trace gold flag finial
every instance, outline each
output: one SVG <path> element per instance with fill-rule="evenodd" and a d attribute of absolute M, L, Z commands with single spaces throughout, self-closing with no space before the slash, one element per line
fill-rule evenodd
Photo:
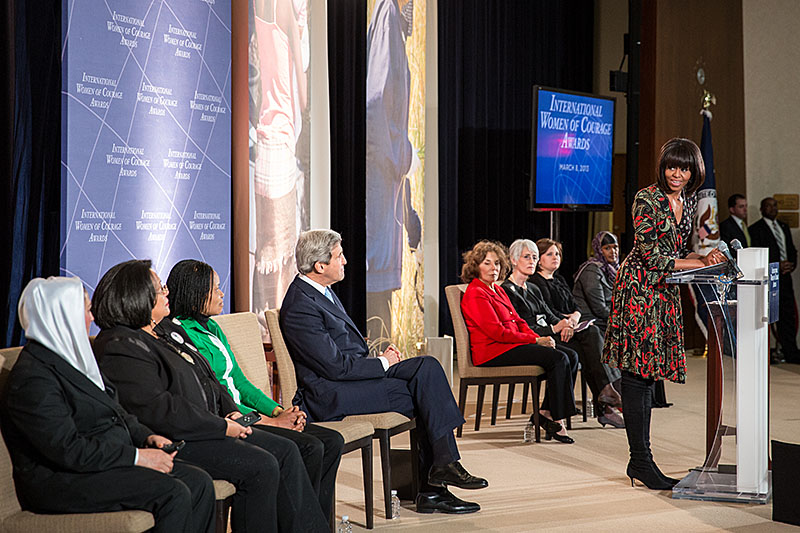
<path fill-rule="evenodd" d="M 709 110 L 712 105 L 716 105 L 716 98 L 714 94 L 704 89 L 704 92 L 702 100 L 702 106 L 704 110 Z"/>

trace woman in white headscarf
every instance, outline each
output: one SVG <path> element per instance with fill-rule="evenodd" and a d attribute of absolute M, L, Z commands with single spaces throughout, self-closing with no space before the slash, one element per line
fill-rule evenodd
<path fill-rule="evenodd" d="M 215 497 L 211 478 L 202 470 L 174 460 L 175 452 L 169 454 L 159 448 L 171 443 L 167 438 L 155 434 L 121 407 L 110 384 L 104 381 L 89 344 L 88 329 L 92 319 L 89 300 L 78 278 L 51 277 L 47 279 L 36 278 L 29 283 L 20 297 L 19 316 L 28 341 L 7 379 L 0 411 L 0 424 L 12 460 L 15 485 L 21 508 L 40 513 L 86 513 L 135 509 L 148 511 L 154 515 L 156 532 L 209 532 L 213 530 Z"/>

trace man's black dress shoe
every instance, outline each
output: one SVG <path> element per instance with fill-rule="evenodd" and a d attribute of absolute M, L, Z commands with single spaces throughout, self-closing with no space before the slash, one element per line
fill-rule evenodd
<path fill-rule="evenodd" d="M 488 486 L 488 480 L 470 475 L 457 460 L 456 461 L 443 466 L 432 465 L 429 474 L 428 483 L 433 486 L 441 487 L 454 486 L 463 489 L 481 489 Z"/>
<path fill-rule="evenodd" d="M 461 500 L 444 488 L 441 492 L 435 493 L 418 493 L 416 499 L 416 509 L 418 513 L 431 513 L 438 512 L 452 514 L 463 514 L 477 512 L 480 508 L 479 504 Z"/>

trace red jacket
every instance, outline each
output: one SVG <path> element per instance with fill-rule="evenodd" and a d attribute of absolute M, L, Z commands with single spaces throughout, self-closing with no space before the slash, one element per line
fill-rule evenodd
<path fill-rule="evenodd" d="M 505 292 L 498 284 L 494 291 L 476 277 L 467 287 L 461 303 L 461 308 L 469 333 L 473 364 L 480 365 L 517 346 L 535 343 L 538 336 L 517 313 Z"/>

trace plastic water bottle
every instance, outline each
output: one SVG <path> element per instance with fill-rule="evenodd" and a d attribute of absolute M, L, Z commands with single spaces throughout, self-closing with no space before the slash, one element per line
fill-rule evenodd
<path fill-rule="evenodd" d="M 533 442 L 534 438 L 534 424 L 529 421 L 526 425 L 523 432 L 523 443 L 529 443 Z"/>
<path fill-rule="evenodd" d="M 343 515 L 341 520 L 337 526 L 336 533 L 352 533 L 352 527 L 349 521 L 349 515 Z"/>
<path fill-rule="evenodd" d="M 400 508 L 400 500 L 397 494 L 397 490 L 391 490 L 391 506 L 392 512 L 391 519 L 393 520 L 399 518 Z"/>

